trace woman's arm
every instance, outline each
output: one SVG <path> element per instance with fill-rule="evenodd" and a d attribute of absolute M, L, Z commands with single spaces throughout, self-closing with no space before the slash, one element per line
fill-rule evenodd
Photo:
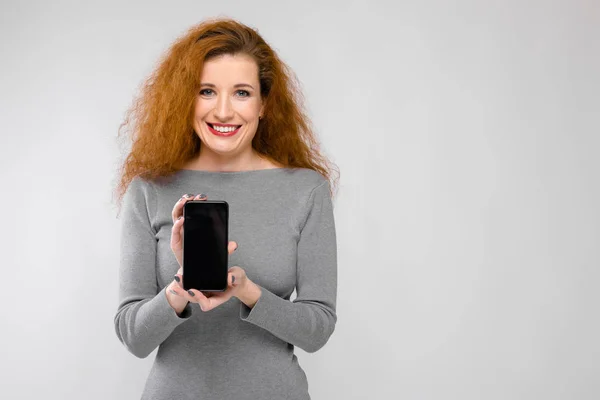
<path fill-rule="evenodd" d="M 298 242 L 296 298 L 292 301 L 285 300 L 264 288 L 253 283 L 246 299 L 242 299 L 240 314 L 242 319 L 265 329 L 281 339 L 311 353 L 320 349 L 328 340 L 334 330 L 337 319 L 336 310 L 337 275 L 337 252 L 336 235 L 333 210 L 328 181 L 324 181 L 312 191 L 309 197 L 309 212 Z M 243 303 L 254 301 L 258 297 L 252 308 Z M 256 295 L 256 289 L 260 290 L 259 296 Z"/>
<path fill-rule="evenodd" d="M 119 279 L 119 300 L 118 309 L 114 318 L 115 330 L 118 338 L 132 354 L 140 358 L 145 358 L 167 338 L 176 327 L 188 319 L 192 312 L 189 303 L 179 316 L 170 305 L 165 292 L 166 287 L 159 291 L 157 283 L 156 268 L 156 238 L 150 222 L 150 209 L 155 206 L 156 197 L 150 184 L 136 177 L 131 183 L 124 197 L 122 212 Z"/>

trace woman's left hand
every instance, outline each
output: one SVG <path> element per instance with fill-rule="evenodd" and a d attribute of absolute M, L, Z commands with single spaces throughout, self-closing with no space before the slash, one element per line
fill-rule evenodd
<path fill-rule="evenodd" d="M 174 289 L 177 295 L 183 297 L 190 302 L 199 303 L 201 310 L 205 312 L 213 309 L 228 301 L 232 297 L 236 297 L 248 306 L 253 307 L 260 295 L 260 290 L 247 276 L 244 270 L 237 265 L 228 269 L 227 287 L 225 291 L 221 292 L 204 292 L 193 289 L 187 291 L 183 289 L 183 277 L 180 273 L 175 275 L 179 278 L 178 284 Z"/>

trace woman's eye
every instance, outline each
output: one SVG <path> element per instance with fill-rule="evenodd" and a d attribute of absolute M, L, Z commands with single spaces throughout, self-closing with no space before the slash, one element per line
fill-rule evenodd
<path fill-rule="evenodd" d="M 210 96 L 214 94 L 213 90 L 211 89 L 204 89 L 200 90 L 200 95 L 205 96 Z M 239 90 L 235 92 L 237 93 L 236 94 L 241 97 L 249 97 L 250 95 L 250 93 L 248 91 L 244 90 Z"/>

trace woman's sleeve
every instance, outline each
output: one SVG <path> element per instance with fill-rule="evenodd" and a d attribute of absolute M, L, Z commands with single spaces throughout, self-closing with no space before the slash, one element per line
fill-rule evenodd
<path fill-rule="evenodd" d="M 328 181 L 324 181 L 311 192 L 308 202 L 310 208 L 306 221 L 301 231 L 297 251 L 297 283 L 296 287 L 297 297 L 292 301 L 284 299 L 260 286 L 261 296 L 252 309 L 241 303 L 241 318 L 266 330 L 281 339 L 310 353 L 315 352 L 325 345 L 334 330 L 337 319 L 336 310 L 337 275 L 337 246 L 333 210 Z"/>
<path fill-rule="evenodd" d="M 190 303 L 179 316 L 168 303 L 165 292 L 166 287 L 159 291 L 156 273 L 156 252 L 157 240 L 150 221 L 151 210 L 156 204 L 156 197 L 150 184 L 137 176 L 130 184 L 123 198 L 121 229 L 119 282 L 119 296 L 118 309 L 114 318 L 115 330 L 119 339 L 130 352 L 140 358 L 145 358 L 167 338 L 176 327 L 188 319 L 192 313 Z"/>

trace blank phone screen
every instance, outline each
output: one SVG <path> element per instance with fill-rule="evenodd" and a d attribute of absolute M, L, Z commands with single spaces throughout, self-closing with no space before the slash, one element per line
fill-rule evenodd
<path fill-rule="evenodd" d="M 228 204 L 223 201 L 189 201 L 184 206 L 183 259 L 183 283 L 186 290 L 191 288 L 202 291 L 218 291 L 225 290 L 227 285 L 228 261 Z"/>

